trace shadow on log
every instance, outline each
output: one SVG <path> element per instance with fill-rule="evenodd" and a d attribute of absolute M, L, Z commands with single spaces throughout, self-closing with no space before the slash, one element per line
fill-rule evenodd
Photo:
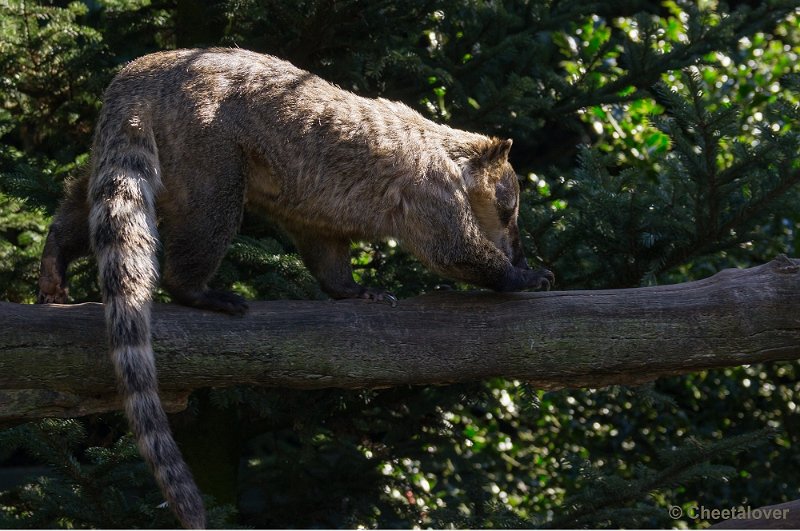
<path fill-rule="evenodd" d="M 498 376 L 526 381 L 542 389 L 643 383 L 662 376 L 687 373 L 703 369 L 800 358 L 800 262 L 782 256 L 763 266 L 726 270 L 704 280 L 675 285 L 633 289 L 499 294 L 488 292 L 435 293 L 401 301 L 396 307 L 359 301 L 285 301 L 255 302 L 245 317 L 233 317 L 171 305 L 154 305 L 153 334 L 163 400 L 168 411 L 182 409 L 192 389 L 247 384 L 301 388 L 373 388 L 412 384 L 443 384 L 478 380 Z M 107 353 L 102 305 L 95 303 L 72 305 L 22 305 L 0 302 L 0 420 L 28 419 L 46 416 L 74 416 L 118 409 L 113 371 Z"/>

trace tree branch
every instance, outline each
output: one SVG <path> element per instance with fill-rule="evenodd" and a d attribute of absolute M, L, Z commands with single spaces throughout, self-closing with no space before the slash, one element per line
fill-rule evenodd
<path fill-rule="evenodd" d="M 413 384 L 446 384 L 500 376 L 527 381 L 540 388 L 599 387 L 614 384 L 636 384 L 667 376 L 705 369 L 800 357 L 800 261 L 779 257 L 768 264 L 743 270 L 731 269 L 697 282 L 637 289 L 500 294 L 490 293 L 436 293 L 401 301 L 397 307 L 354 301 L 277 301 L 253 303 L 246 317 L 233 317 L 171 305 L 156 305 L 153 312 L 153 333 L 163 398 L 168 410 L 182 409 L 192 389 L 247 384 L 301 388 L 373 388 Z M 73 305 L 20 305 L 0 302 L 0 420 L 30 419 L 45 416 L 72 416 L 118 409 L 112 365 L 108 360 L 102 306 L 96 303 Z"/>

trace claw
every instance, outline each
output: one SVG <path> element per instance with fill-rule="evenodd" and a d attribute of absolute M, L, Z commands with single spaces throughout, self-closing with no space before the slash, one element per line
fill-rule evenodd
<path fill-rule="evenodd" d="M 370 288 L 364 288 L 360 294 L 360 298 L 368 300 L 372 302 L 380 302 L 389 304 L 393 307 L 397 307 L 398 299 L 392 294 L 382 290 Z"/>
<path fill-rule="evenodd" d="M 547 270 L 542 270 L 545 276 L 540 284 L 539 289 L 543 289 L 548 292 L 555 283 L 555 276 L 551 271 Z"/>
<path fill-rule="evenodd" d="M 187 292 L 182 292 L 176 291 L 172 292 L 173 299 L 177 302 L 187 306 L 234 315 L 242 315 L 246 313 L 248 309 L 248 305 L 245 298 L 235 293 L 221 290 L 203 290 L 205 291 Z"/>
<path fill-rule="evenodd" d="M 530 272 L 529 282 L 528 286 L 533 288 L 536 290 L 540 290 L 549 291 L 555 282 L 555 277 L 553 273 L 546 269 L 541 269 Z"/>
<path fill-rule="evenodd" d="M 396 307 L 398 303 L 398 300 L 393 294 L 389 293 L 385 293 L 382 302 L 388 302 L 391 306 L 392 307 Z"/>
<path fill-rule="evenodd" d="M 67 289 L 60 289 L 54 292 L 46 292 L 40 289 L 40 290 L 37 296 L 36 304 L 67 304 Z"/>

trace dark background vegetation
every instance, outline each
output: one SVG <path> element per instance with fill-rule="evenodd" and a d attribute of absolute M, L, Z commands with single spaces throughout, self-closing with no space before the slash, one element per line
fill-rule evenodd
<path fill-rule="evenodd" d="M 555 271 L 559 289 L 632 287 L 697 280 L 724 268 L 762 264 L 781 252 L 797 257 L 800 243 L 798 68 L 800 17 L 797 1 L 651 1 L 261 0 L 114 0 L 38 2 L 0 1 L 0 300 L 31 304 L 35 297 L 39 253 L 65 180 L 83 171 L 104 87 L 125 62 L 152 51 L 193 46 L 235 46 L 275 54 L 359 94 L 402 100 L 435 121 L 515 140 L 511 158 L 524 186 L 521 221 L 529 258 Z M 520 382 L 497 379 L 471 385 L 402 388 L 377 391 L 300 391 L 245 388 L 196 392 L 187 412 L 172 416 L 176 432 L 210 505 L 214 525 L 232 527 L 357 527 L 706 526 L 690 518 L 670 519 L 666 508 L 757 506 L 800 498 L 797 362 L 748 366 L 663 379 L 647 387 L 541 392 Z M 171 527 L 176 525 L 137 454 L 120 413 L 4 427 L 0 434 L 0 527 Z M 263 217 L 250 212 L 214 283 L 258 299 L 323 297 L 288 241 Z M 361 279 L 409 296 L 452 283 L 432 275 L 390 241 L 354 244 L 353 259 Z M 93 262 L 87 258 L 71 268 L 74 301 L 99 300 Z"/>

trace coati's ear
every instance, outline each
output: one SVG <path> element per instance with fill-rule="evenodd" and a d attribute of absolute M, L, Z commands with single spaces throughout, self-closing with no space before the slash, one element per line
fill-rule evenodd
<path fill-rule="evenodd" d="M 468 162 L 464 167 L 462 174 L 469 189 L 482 189 L 491 195 L 494 187 L 504 174 L 503 167 L 507 160 L 512 143 L 510 139 L 504 140 L 496 138 L 484 139 L 471 146 Z"/>
<path fill-rule="evenodd" d="M 479 155 L 479 163 L 482 165 L 487 166 L 506 162 L 513 142 L 511 139 L 504 139 L 492 138 L 489 142 L 484 151 Z"/>

